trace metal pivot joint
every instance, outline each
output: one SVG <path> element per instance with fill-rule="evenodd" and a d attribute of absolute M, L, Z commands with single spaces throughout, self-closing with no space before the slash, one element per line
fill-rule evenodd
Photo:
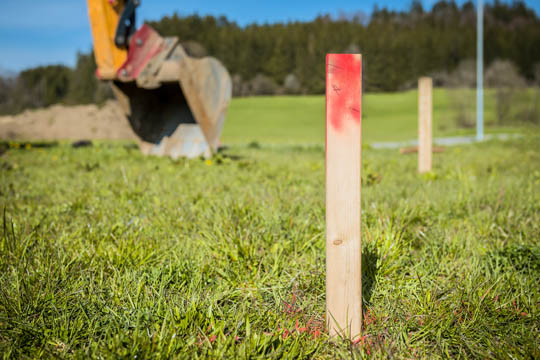
<path fill-rule="evenodd" d="M 119 48 L 124 49 L 128 48 L 131 36 L 135 33 L 136 29 L 136 9 L 140 4 L 140 0 L 128 0 L 125 5 L 124 10 L 123 10 L 118 23 L 115 36 L 115 45 Z"/>

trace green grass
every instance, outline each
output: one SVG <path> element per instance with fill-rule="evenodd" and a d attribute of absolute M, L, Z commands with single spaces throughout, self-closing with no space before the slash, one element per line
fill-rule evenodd
<path fill-rule="evenodd" d="M 283 96 L 281 97 L 258 97 L 236 98 L 232 101 L 224 130 L 224 142 L 231 144 L 244 144 L 253 141 L 261 143 L 295 144 L 299 143 L 310 144 L 324 144 L 325 104 L 324 96 Z M 363 130 L 364 142 L 409 140 L 417 138 L 417 90 L 397 93 L 368 93 L 363 96 Z M 476 129 L 461 129 L 456 124 L 456 110 L 451 99 L 449 90 L 437 88 L 433 94 L 433 136 L 472 135 Z M 498 129 L 491 127 L 496 121 L 494 91 L 488 90 L 485 97 L 485 118 L 488 132 L 502 131 L 507 132 L 516 130 L 511 128 Z M 475 120 L 475 90 L 460 90 L 467 114 Z M 526 96 L 520 98 L 526 102 Z"/>
<path fill-rule="evenodd" d="M 540 356 L 540 138 L 537 133 L 518 141 L 486 143 L 447 149 L 445 153 L 435 155 L 433 172 L 423 176 L 416 174 L 416 156 L 365 149 L 363 169 L 363 240 L 364 342 L 356 345 L 329 339 L 322 331 L 325 299 L 324 150 L 322 146 L 233 147 L 210 161 L 145 157 L 130 146 L 109 142 L 78 150 L 62 144 L 48 148 L 10 149 L 0 159 L 0 208 L 3 218 L 0 230 L 0 353 L 5 358 L 292 358 L 319 359 L 354 358 L 447 358 L 532 359 Z M 316 133 L 307 132 L 296 140 L 308 142 Z M 307 102 L 320 103 L 319 98 L 303 98 Z"/>

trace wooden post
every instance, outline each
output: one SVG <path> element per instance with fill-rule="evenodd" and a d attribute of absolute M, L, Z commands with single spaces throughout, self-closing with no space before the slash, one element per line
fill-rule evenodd
<path fill-rule="evenodd" d="M 422 173 L 431 171 L 432 167 L 432 79 L 428 77 L 423 77 L 419 79 L 419 92 L 418 99 L 419 103 L 418 107 L 419 119 L 419 136 L 418 159 L 418 171 Z"/>
<path fill-rule="evenodd" d="M 338 335 L 354 340 L 361 336 L 362 317 L 361 248 L 361 133 L 362 99 L 362 57 L 358 54 L 328 54 L 326 60 L 326 320 L 330 336 Z"/>

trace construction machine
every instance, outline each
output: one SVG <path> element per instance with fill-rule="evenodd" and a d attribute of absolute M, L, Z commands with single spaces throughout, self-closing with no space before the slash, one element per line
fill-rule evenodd
<path fill-rule="evenodd" d="M 94 53 L 97 65 L 97 77 L 102 80 L 111 82 L 114 93 L 133 130 L 139 139 L 139 146 L 143 153 L 174 157 L 210 157 L 218 148 L 228 106 L 232 93 L 232 84 L 230 76 L 224 66 L 216 59 L 209 57 L 198 59 L 189 56 L 176 37 L 161 37 L 156 31 L 146 24 L 136 30 L 136 10 L 141 0 L 87 0 L 94 43 Z"/>

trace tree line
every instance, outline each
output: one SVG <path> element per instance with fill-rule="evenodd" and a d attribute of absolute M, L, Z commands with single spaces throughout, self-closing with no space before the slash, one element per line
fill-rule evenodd
<path fill-rule="evenodd" d="M 476 57 L 476 9 L 472 0 L 459 6 L 454 1 L 440 0 L 430 10 L 424 9 L 420 1 L 414 0 L 407 11 L 393 11 L 375 7 L 370 17 L 361 13 L 341 14 L 337 16 L 322 15 L 311 21 L 268 24 L 253 24 L 243 27 L 223 16 L 173 15 L 148 23 L 165 36 L 177 36 L 192 56 L 214 56 L 223 62 L 233 77 L 234 95 L 239 96 L 262 94 L 323 94 L 325 86 L 325 53 L 362 53 L 364 61 L 364 78 L 366 91 L 394 91 L 414 86 L 418 77 L 428 75 L 434 76 L 436 85 L 446 86 L 463 63 Z M 0 112 L 13 112 L 29 107 L 46 106 L 56 102 L 77 103 L 99 102 L 111 96 L 110 91 L 94 78 L 95 63 L 91 54 L 79 54 L 76 67 L 72 69 L 61 66 L 40 67 L 21 72 L 15 80 L 0 79 Z M 485 6 L 485 60 L 487 65 L 502 59 L 511 62 L 525 82 L 533 83 L 540 60 L 540 20 L 535 12 L 522 1 L 504 3 L 497 0 Z"/>
<path fill-rule="evenodd" d="M 113 96 L 109 85 L 98 81 L 95 76 L 96 64 L 92 53 L 86 54 L 78 53 L 75 69 L 62 65 L 56 65 L 42 66 L 25 70 L 21 72 L 15 77 L 0 78 L 0 114 L 11 114 L 20 112 L 26 109 L 45 107 L 59 103 L 74 105 L 78 104 L 101 103 Z"/>
<path fill-rule="evenodd" d="M 369 20 L 361 14 L 342 14 L 336 18 L 329 15 L 321 16 L 310 22 L 240 26 L 224 17 L 201 17 L 196 15 L 181 17 L 176 14 L 151 23 L 161 34 L 198 42 L 206 49 L 207 53 L 220 59 L 235 77 L 235 82 L 249 83 L 259 75 L 264 75 L 278 87 L 284 87 L 287 77 L 294 76 L 297 81 L 295 90 L 304 93 L 323 93 L 325 86 L 324 79 L 325 53 L 360 52 L 364 58 L 367 91 L 395 91 L 407 86 L 421 76 L 430 74 L 451 73 L 464 60 L 476 58 L 476 8 L 471 0 L 459 7 L 454 1 L 439 1 L 427 12 L 419 1 L 414 1 L 407 12 L 398 12 L 375 8 Z M 487 65 L 497 59 L 507 59 L 516 64 L 521 74 L 527 79 L 533 80 L 534 65 L 540 61 L 540 21 L 537 15 L 520 0 L 509 4 L 496 1 L 485 6 L 485 58 Z"/>

